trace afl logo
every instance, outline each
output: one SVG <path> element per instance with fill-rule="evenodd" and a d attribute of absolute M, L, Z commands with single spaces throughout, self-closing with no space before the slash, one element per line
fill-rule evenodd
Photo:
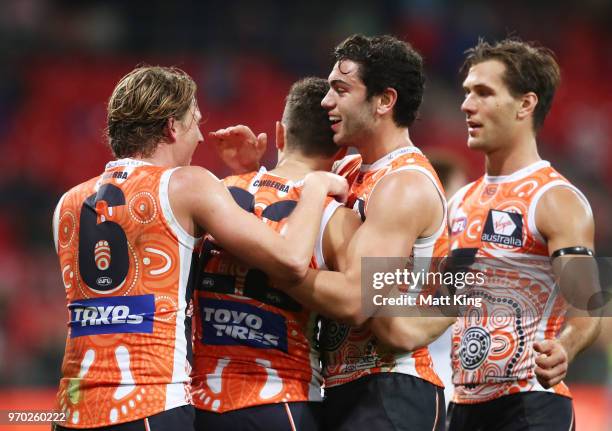
<path fill-rule="evenodd" d="M 325 319 L 323 321 L 320 342 L 321 348 L 326 351 L 334 351 L 338 349 L 342 343 L 347 338 L 349 331 L 349 326 Z"/>
<path fill-rule="evenodd" d="M 111 285 L 112 283 L 112 278 L 108 277 L 98 277 L 96 281 L 96 284 L 101 287 L 106 287 Z"/>
<path fill-rule="evenodd" d="M 462 367 L 466 370 L 475 370 L 483 363 L 487 356 L 491 345 L 491 338 L 489 333 L 481 327 L 472 327 L 466 331 L 462 338 L 459 353 Z"/>
<path fill-rule="evenodd" d="M 215 283 L 215 280 L 211 277 L 206 277 L 202 279 L 201 286 L 205 288 L 208 287 L 214 287 Z"/>
<path fill-rule="evenodd" d="M 104 271 L 108 269 L 110 265 L 111 259 L 111 254 L 109 245 L 108 241 L 104 240 L 99 240 L 96 244 L 94 248 L 94 259 L 96 266 L 100 271 Z"/>

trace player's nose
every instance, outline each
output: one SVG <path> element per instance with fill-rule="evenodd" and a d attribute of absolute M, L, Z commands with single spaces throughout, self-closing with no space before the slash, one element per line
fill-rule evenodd
<path fill-rule="evenodd" d="M 321 106 L 325 109 L 329 111 L 330 110 L 335 106 L 335 102 L 333 99 L 332 90 L 330 89 L 326 94 L 322 100 L 321 102 Z"/>

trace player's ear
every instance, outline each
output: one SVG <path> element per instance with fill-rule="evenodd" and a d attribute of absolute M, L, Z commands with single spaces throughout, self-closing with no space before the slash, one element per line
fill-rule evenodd
<path fill-rule="evenodd" d="M 517 112 L 517 120 L 526 120 L 529 116 L 533 114 L 538 102 L 538 96 L 533 92 L 529 92 L 521 96 L 519 108 Z"/>
<path fill-rule="evenodd" d="M 394 88 L 388 87 L 382 93 L 378 98 L 378 103 L 376 108 L 377 114 L 383 115 L 389 113 L 393 108 L 396 102 L 398 97 L 397 92 Z"/>
<path fill-rule="evenodd" d="M 276 143 L 276 147 L 280 152 L 284 151 L 285 145 L 285 128 L 283 124 L 279 121 L 276 121 L 275 138 Z"/>
<path fill-rule="evenodd" d="M 167 121 L 166 128 L 165 126 L 164 131 L 165 137 L 168 143 L 172 143 L 176 141 L 177 131 L 177 123 L 175 118 L 174 117 L 170 117 Z"/>

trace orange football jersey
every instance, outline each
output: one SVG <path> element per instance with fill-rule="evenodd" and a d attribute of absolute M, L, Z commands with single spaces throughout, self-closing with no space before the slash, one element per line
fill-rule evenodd
<path fill-rule="evenodd" d="M 396 372 L 416 376 L 436 385 L 443 386 L 433 367 L 433 363 L 426 347 L 407 353 L 396 353 L 379 344 L 368 326 L 353 327 L 329 320 L 324 320 L 321 341 L 324 368 L 325 386 L 331 387 L 355 380 L 365 375 L 386 372 Z M 402 171 L 414 171 L 422 173 L 435 185 L 446 213 L 446 203 L 443 188 L 431 164 L 417 147 L 402 147 L 388 154 L 371 165 L 362 164 L 360 155 L 348 156 L 335 164 L 334 172 L 346 177 L 351 185 L 347 205 L 359 214 L 364 221 L 367 216 L 368 202 L 378 182 L 387 175 Z M 417 239 L 412 250 L 406 250 L 406 255 L 422 258 L 445 257 L 448 250 L 448 239 L 445 216 L 438 230 L 431 237 Z"/>
<path fill-rule="evenodd" d="M 66 427 L 81 428 L 99 427 L 136 420 L 190 403 L 189 383 L 190 365 L 187 358 L 191 348 L 191 292 L 190 279 L 194 249 L 197 239 L 185 232 L 175 219 L 168 198 L 168 183 L 173 170 L 130 159 L 123 159 L 108 163 L 103 174 L 71 189 L 61 198 L 54 215 L 54 238 L 67 300 L 68 333 L 56 408 L 66 413 Z"/>
<path fill-rule="evenodd" d="M 321 384 L 320 359 L 316 344 L 318 332 L 318 316 L 305 308 L 283 292 L 272 287 L 266 275 L 261 271 L 248 266 L 214 245 L 214 239 L 209 236 L 203 247 L 200 275 L 195 296 L 195 327 L 193 380 L 192 384 L 194 405 L 200 409 L 219 413 L 252 406 L 284 402 L 321 401 Z M 238 204 L 280 232 L 300 197 L 302 182 L 295 182 L 267 173 L 263 167 L 260 171 L 226 178 L 224 182 Z M 328 197 L 310 268 L 325 268 L 322 247 L 322 239 L 325 226 L 334 212 L 341 204 Z"/>
<path fill-rule="evenodd" d="M 554 187 L 568 187 L 589 205 L 584 195 L 557 172 L 545 161 L 539 161 L 508 176 L 484 176 L 459 190 L 449 203 L 450 248 L 452 256 L 470 256 L 477 259 L 470 269 L 480 271 L 485 275 L 485 284 L 470 288 L 469 296 L 482 298 L 481 306 L 468 306 L 453 328 L 452 343 L 453 382 L 455 386 L 454 402 L 465 404 L 483 402 L 518 392 L 546 390 L 537 381 L 534 372 L 536 354 L 533 348 L 533 342 L 556 338 L 564 319 L 565 303 L 558 291 L 554 278 L 546 242 L 536 227 L 535 218 L 536 207 L 544 193 Z M 546 391 L 569 396 L 569 391 L 563 382 Z"/>

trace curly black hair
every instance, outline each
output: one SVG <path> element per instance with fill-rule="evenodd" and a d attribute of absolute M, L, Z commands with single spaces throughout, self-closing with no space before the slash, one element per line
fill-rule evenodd
<path fill-rule="evenodd" d="M 407 43 L 389 35 L 369 37 L 359 34 L 355 34 L 346 39 L 335 48 L 334 55 L 336 61 L 351 60 L 359 64 L 359 76 L 366 86 L 368 100 L 374 95 L 381 95 L 386 88 L 394 88 L 398 96 L 393 112 L 393 121 L 400 127 L 407 127 L 413 124 L 417 116 L 420 105 L 422 101 L 425 82 L 423 60 L 419 53 Z"/>

